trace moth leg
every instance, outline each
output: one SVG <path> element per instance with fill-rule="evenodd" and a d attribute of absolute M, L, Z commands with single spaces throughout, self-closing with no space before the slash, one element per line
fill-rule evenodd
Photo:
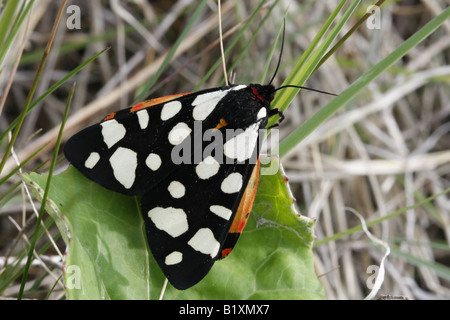
<path fill-rule="evenodd" d="M 271 126 L 266 128 L 267 129 L 271 129 L 275 127 L 278 127 L 283 120 L 285 119 L 283 111 L 279 109 L 275 108 L 276 109 L 271 109 L 269 112 L 269 118 L 275 115 L 279 115 L 280 118 L 278 119 L 277 123 Z"/>

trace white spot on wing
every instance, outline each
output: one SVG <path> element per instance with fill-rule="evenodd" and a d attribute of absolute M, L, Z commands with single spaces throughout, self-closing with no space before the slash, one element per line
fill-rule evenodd
<path fill-rule="evenodd" d="M 186 123 L 182 122 L 180 122 L 172 128 L 172 129 L 169 133 L 168 137 L 169 141 L 172 145 L 177 145 L 181 143 L 186 137 L 188 137 L 192 130 Z"/>
<path fill-rule="evenodd" d="M 174 116 L 181 110 L 182 106 L 181 102 L 179 101 L 169 101 L 171 102 L 167 102 L 163 107 L 161 111 L 161 120 L 165 121 L 173 117 Z"/>
<path fill-rule="evenodd" d="M 266 118 L 267 114 L 267 112 L 266 107 L 265 109 L 264 107 L 260 109 L 257 115 L 257 120 L 259 120 L 265 118 Z"/>
<path fill-rule="evenodd" d="M 232 86 L 231 90 L 235 91 L 243 89 L 247 87 L 246 85 L 238 85 L 233 87 Z"/>
<path fill-rule="evenodd" d="M 220 243 L 216 240 L 212 231 L 208 228 L 203 228 L 198 230 L 194 236 L 189 240 L 188 244 L 194 249 L 204 254 L 209 254 L 213 258 L 216 256 L 220 247 Z"/>
<path fill-rule="evenodd" d="M 183 255 L 182 253 L 178 251 L 175 251 L 170 254 L 166 256 L 165 260 L 165 264 L 168 265 L 174 265 L 180 263 L 182 260 Z"/>
<path fill-rule="evenodd" d="M 84 165 L 85 165 L 86 168 L 91 169 L 95 166 L 100 159 L 100 157 L 99 153 L 95 152 L 91 152 L 89 156 L 86 160 Z"/>
<path fill-rule="evenodd" d="M 197 165 L 195 169 L 196 173 L 199 178 L 204 180 L 209 178 L 215 175 L 219 171 L 220 165 L 212 156 L 209 156 L 206 158 Z"/>
<path fill-rule="evenodd" d="M 173 181 L 169 184 L 168 189 L 168 190 L 172 197 L 177 199 L 183 197 L 185 194 L 186 190 L 184 185 L 178 181 Z"/>
<path fill-rule="evenodd" d="M 242 89 L 246 87 L 245 85 L 239 85 L 226 90 L 219 90 L 206 93 L 197 96 L 192 103 L 192 106 L 194 106 L 193 112 L 193 116 L 194 120 L 202 121 L 206 119 L 215 108 L 218 103 L 230 90 L 234 91 Z"/>
<path fill-rule="evenodd" d="M 111 164 L 113 171 L 114 176 L 119 183 L 120 183 L 127 189 L 131 188 L 135 180 L 135 173 L 137 166 L 137 153 L 130 149 L 119 147 L 112 155 L 109 160 Z"/>
<path fill-rule="evenodd" d="M 155 171 L 160 168 L 160 167 L 162 163 L 160 156 L 154 153 L 150 153 L 145 162 L 148 167 L 153 171 Z"/>
<path fill-rule="evenodd" d="M 250 158 L 255 150 L 256 144 L 258 140 L 258 135 L 259 123 L 255 123 L 245 129 L 245 131 L 237 135 L 231 139 L 227 141 L 224 145 L 224 154 L 228 157 L 232 159 L 236 159 L 241 162 L 246 160 Z"/>
<path fill-rule="evenodd" d="M 148 217 L 150 218 L 157 228 L 168 233 L 171 236 L 175 238 L 186 232 L 188 228 L 187 216 L 183 209 L 169 207 L 167 208 L 158 207 L 151 209 L 148 213 Z"/>
<path fill-rule="evenodd" d="M 243 178 L 241 174 L 237 172 L 234 172 L 227 176 L 222 182 L 221 186 L 221 190 L 225 193 L 230 194 L 238 192 L 241 190 L 243 182 Z"/>
<path fill-rule="evenodd" d="M 229 220 L 232 214 L 232 210 L 231 210 L 220 205 L 213 205 L 209 208 L 211 212 L 212 212 L 218 216 L 226 220 Z"/>
<path fill-rule="evenodd" d="M 126 133 L 126 130 L 123 124 L 121 124 L 114 119 L 111 119 L 100 124 L 102 127 L 102 131 L 101 131 L 105 144 L 110 148 L 124 137 Z"/>
<path fill-rule="evenodd" d="M 148 125 L 149 121 L 149 115 L 147 110 L 143 109 L 144 110 L 137 111 L 136 114 L 138 118 L 139 124 L 141 129 L 146 129 Z"/>

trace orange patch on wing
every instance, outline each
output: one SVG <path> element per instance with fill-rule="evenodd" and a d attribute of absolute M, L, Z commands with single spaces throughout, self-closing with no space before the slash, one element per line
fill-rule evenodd
<path fill-rule="evenodd" d="M 219 121 L 219 122 L 215 128 L 215 130 L 217 130 L 223 127 L 227 126 L 227 123 L 225 119 L 223 118 L 222 117 Z"/>
<path fill-rule="evenodd" d="M 112 113 L 108 115 L 108 116 L 103 119 L 103 121 L 109 120 L 114 118 L 116 114 L 115 112 Z"/>
<path fill-rule="evenodd" d="M 221 253 L 221 257 L 224 258 L 228 256 L 232 251 L 232 249 L 230 248 L 226 248 L 222 250 Z"/>
<path fill-rule="evenodd" d="M 170 95 L 162 97 L 160 97 L 148 100 L 137 104 L 133 106 L 130 110 L 130 112 L 135 112 L 152 106 L 170 101 L 185 95 L 192 93 L 190 92 L 187 93 L 183 93 Z"/>
<path fill-rule="evenodd" d="M 241 199 L 241 201 L 233 221 L 229 231 L 229 233 L 242 233 L 251 212 L 256 195 L 258 182 L 259 178 L 260 164 L 259 157 L 257 163 L 255 166 L 247 186 Z"/>
<path fill-rule="evenodd" d="M 225 246 L 221 249 L 220 259 L 226 258 L 232 251 L 238 240 L 247 222 L 251 212 L 254 202 L 256 194 L 259 177 L 260 164 L 259 157 L 257 163 L 255 166 L 246 188 L 243 195 L 237 211 L 227 235 L 226 242 Z"/>

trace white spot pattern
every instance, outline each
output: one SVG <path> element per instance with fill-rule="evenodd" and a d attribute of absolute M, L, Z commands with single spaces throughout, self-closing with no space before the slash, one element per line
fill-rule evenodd
<path fill-rule="evenodd" d="M 172 197 L 177 199 L 183 197 L 185 194 L 186 190 L 184 185 L 178 181 L 173 181 L 169 184 L 168 189 L 168 190 L 170 194 Z"/>
<path fill-rule="evenodd" d="M 148 167 L 153 171 L 155 171 L 159 169 L 162 163 L 162 161 L 159 155 L 154 153 L 150 153 L 145 162 Z"/>
<path fill-rule="evenodd" d="M 183 255 L 182 253 L 178 251 L 175 251 L 166 256 L 165 260 L 165 264 L 168 265 L 174 265 L 179 263 L 182 261 Z"/>
<path fill-rule="evenodd" d="M 229 220 L 232 214 L 232 210 L 231 210 L 220 205 L 213 205 L 209 208 L 211 212 L 212 212 L 218 216 L 226 220 Z"/>
<path fill-rule="evenodd" d="M 218 90 L 202 94 L 197 96 L 192 103 L 192 106 L 194 106 L 193 112 L 193 116 L 194 120 L 202 121 L 206 119 L 211 113 L 215 108 L 219 101 L 231 90 L 233 91 L 242 89 L 246 87 L 245 85 L 241 85 L 225 90 Z"/>
<path fill-rule="evenodd" d="M 186 123 L 182 122 L 180 122 L 172 128 L 172 129 L 169 133 L 168 138 L 169 142 L 173 145 L 179 145 L 185 138 L 189 136 L 192 130 Z"/>
<path fill-rule="evenodd" d="M 143 109 L 144 110 L 137 111 L 136 114 L 138 118 L 139 124 L 141 129 L 146 129 L 148 125 L 149 121 L 149 115 L 147 110 Z"/>
<path fill-rule="evenodd" d="M 126 130 L 123 124 L 120 124 L 117 120 L 113 119 L 109 120 L 101 123 L 102 129 L 101 134 L 102 132 L 103 139 L 106 145 L 110 148 L 124 137 L 126 133 Z"/>
<path fill-rule="evenodd" d="M 165 121 L 173 117 L 174 116 L 181 110 L 182 106 L 181 102 L 174 100 L 176 101 L 171 101 L 166 103 L 163 107 L 161 111 L 161 120 Z"/>
<path fill-rule="evenodd" d="M 222 182 L 221 186 L 221 190 L 225 193 L 230 194 L 238 192 L 241 190 L 243 182 L 243 178 L 241 174 L 237 172 L 234 172 L 227 176 Z"/>
<path fill-rule="evenodd" d="M 220 247 L 220 243 L 216 240 L 212 231 L 208 228 L 200 228 L 196 233 L 189 241 L 188 244 L 195 250 L 200 252 L 204 254 L 209 254 L 213 259 L 217 254 Z"/>
<path fill-rule="evenodd" d="M 243 89 L 247 87 L 246 85 L 238 85 L 236 86 L 231 88 L 232 91 L 237 91 Z"/>
<path fill-rule="evenodd" d="M 203 180 L 208 179 L 218 173 L 220 166 L 220 164 L 211 156 L 209 156 L 206 158 L 197 165 L 195 169 L 198 177 Z"/>
<path fill-rule="evenodd" d="M 137 153 L 132 150 L 127 148 L 119 147 L 112 155 L 109 160 L 112 167 L 114 176 L 119 183 L 120 183 L 127 189 L 131 188 L 135 180 L 135 173 L 137 166 Z"/>
<path fill-rule="evenodd" d="M 187 216 L 183 209 L 175 208 L 171 207 L 165 208 L 159 207 L 155 207 L 148 212 L 148 217 L 150 218 L 157 228 L 166 232 L 171 236 L 175 238 L 186 232 L 188 228 Z"/>
<path fill-rule="evenodd" d="M 265 109 L 264 107 L 260 109 L 257 115 L 257 120 L 259 120 L 265 118 L 267 116 L 267 112 L 266 107 Z"/>
<path fill-rule="evenodd" d="M 99 153 L 95 152 L 91 152 L 89 156 L 86 160 L 84 165 L 85 165 L 86 168 L 91 169 L 97 164 L 100 159 L 100 157 Z"/>
<path fill-rule="evenodd" d="M 224 154 L 228 157 L 232 159 L 236 159 L 241 162 L 246 160 L 250 158 L 255 150 L 256 144 L 258 140 L 258 135 L 259 123 L 255 123 L 245 129 L 245 131 L 237 135 L 231 139 L 227 141 L 224 145 Z"/>

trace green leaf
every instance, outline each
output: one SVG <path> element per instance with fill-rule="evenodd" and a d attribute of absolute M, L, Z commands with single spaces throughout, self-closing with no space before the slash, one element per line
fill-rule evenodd
<path fill-rule="evenodd" d="M 140 299 L 157 298 L 159 292 L 154 294 L 150 290 L 149 277 L 152 275 L 146 241 L 143 231 L 143 221 L 140 217 L 135 198 L 117 194 L 100 187 L 86 178 L 74 168 L 70 166 L 66 171 L 53 177 L 49 197 L 51 201 L 47 206 L 47 211 L 54 219 L 67 245 L 64 273 L 64 279 L 67 289 L 67 295 L 69 299 Z M 45 183 L 47 176 L 33 173 L 24 178 L 29 181 L 35 181 L 31 185 L 39 198 L 39 187 Z"/>
<path fill-rule="evenodd" d="M 145 233 L 144 223 L 139 211 L 139 200 L 109 191 L 88 180 L 71 165 L 67 170 L 53 177 L 47 210 L 55 220 L 68 246 L 65 263 L 64 278 L 69 299 L 158 299 L 165 278 L 149 251 Z M 324 294 L 313 267 L 312 245 L 313 235 L 312 231 L 313 221 L 298 215 L 293 206 L 293 200 L 283 173 L 280 169 L 276 174 L 260 176 L 258 191 L 251 217 L 237 245 L 230 256 L 216 263 L 210 272 L 200 283 L 185 291 L 179 291 L 168 285 L 164 299 L 324 299 Z M 45 184 L 46 176 L 32 173 L 25 178 L 39 196 L 38 186 Z M 278 159 L 272 158 L 271 165 L 279 165 Z M 264 165 L 261 172 L 267 172 L 269 165 Z"/>

